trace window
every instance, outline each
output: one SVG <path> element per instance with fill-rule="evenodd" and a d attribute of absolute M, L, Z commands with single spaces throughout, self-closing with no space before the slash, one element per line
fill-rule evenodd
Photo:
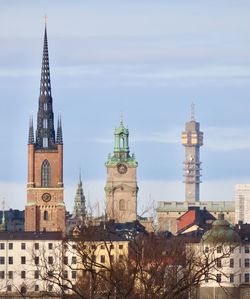
<path fill-rule="evenodd" d="M 45 119 L 43 119 L 43 128 L 47 129 L 48 127 L 48 121 L 45 117 Z"/>
<path fill-rule="evenodd" d="M 53 249 L 53 243 L 48 243 L 48 249 L 51 250 Z"/>
<path fill-rule="evenodd" d="M 243 275 L 239 274 L 239 283 L 243 282 L 242 281 L 242 276 Z"/>
<path fill-rule="evenodd" d="M 245 246 L 245 253 L 249 253 L 249 246 Z"/>
<path fill-rule="evenodd" d="M 22 286 L 21 289 L 21 294 L 25 294 L 27 291 L 26 287 L 24 286 Z"/>
<path fill-rule="evenodd" d="M 217 259 L 216 262 L 218 268 L 221 268 L 222 266 L 221 259 Z"/>
<path fill-rule="evenodd" d="M 110 250 L 114 249 L 114 245 L 110 245 Z"/>
<path fill-rule="evenodd" d="M 119 202 L 119 209 L 120 211 L 124 211 L 125 209 L 125 200 L 124 199 L 120 199 Z"/>
<path fill-rule="evenodd" d="M 13 243 L 9 243 L 8 246 L 9 244 L 9 250 L 12 250 L 13 248 Z"/>
<path fill-rule="evenodd" d="M 68 245 L 66 244 L 63 245 L 63 246 L 66 251 L 68 249 Z"/>
<path fill-rule="evenodd" d="M 102 254 L 100 258 L 101 262 L 101 263 L 105 263 L 105 256 L 103 255 Z"/>
<path fill-rule="evenodd" d="M 0 257 L 0 264 L 5 264 L 5 257 L 1 256 Z"/>
<path fill-rule="evenodd" d="M 245 268 L 249 268 L 249 259 L 247 259 L 249 258 L 245 259 Z"/>
<path fill-rule="evenodd" d="M 64 270 L 66 271 L 63 271 L 63 278 L 66 279 L 68 278 L 68 271 Z"/>
<path fill-rule="evenodd" d="M 205 281 L 207 284 L 209 280 L 208 277 L 208 273 L 206 271 L 205 276 Z"/>
<path fill-rule="evenodd" d="M 8 264 L 13 264 L 13 258 L 14 257 L 10 256 L 8 258 Z"/>
<path fill-rule="evenodd" d="M 123 245 L 119 245 L 119 249 L 123 249 Z"/>
<path fill-rule="evenodd" d="M 96 245 L 92 245 L 91 247 L 94 251 L 96 249 Z"/>
<path fill-rule="evenodd" d="M 48 276 L 51 277 L 53 276 L 53 271 L 48 271 Z"/>
<path fill-rule="evenodd" d="M 93 255 L 91 257 L 92 262 L 95 263 L 96 261 L 96 257 L 97 256 Z"/>
<path fill-rule="evenodd" d="M 217 253 L 221 253 L 222 252 L 222 248 L 223 247 L 219 246 L 217 248 Z"/>
<path fill-rule="evenodd" d="M 21 264 L 26 264 L 26 257 L 25 256 L 21 256 Z"/>
<path fill-rule="evenodd" d="M 119 260 L 120 262 L 123 261 L 124 257 L 123 255 L 119 255 Z"/>
<path fill-rule="evenodd" d="M 7 285 L 7 292 L 11 292 L 12 290 L 12 286 L 11 285 Z"/>
<path fill-rule="evenodd" d="M 26 272 L 25 271 L 21 271 L 21 278 L 25 279 L 26 277 Z"/>
<path fill-rule="evenodd" d="M 53 291 L 53 285 L 49 284 L 51 285 L 48 285 L 48 291 L 51 292 Z"/>
<path fill-rule="evenodd" d="M 49 264 L 53 264 L 53 257 L 51 256 L 48 257 L 48 262 Z"/>
<path fill-rule="evenodd" d="M 76 279 L 76 271 L 72 271 L 71 275 L 72 273 L 72 279 Z"/>
<path fill-rule="evenodd" d="M 105 245 L 101 245 L 101 249 L 105 249 Z"/>
<path fill-rule="evenodd" d="M 39 257 L 37 256 L 36 255 L 34 259 L 35 265 L 38 265 L 39 263 Z"/>
<path fill-rule="evenodd" d="M 65 256 L 63 259 L 64 264 L 67 265 L 68 263 L 68 257 Z"/>
<path fill-rule="evenodd" d="M 13 279 L 13 271 L 8 271 L 8 277 L 9 279 Z"/>
<path fill-rule="evenodd" d="M 47 137 L 43 137 L 43 147 L 46 148 L 48 147 L 48 138 Z"/>
<path fill-rule="evenodd" d="M 0 271 L 0 279 L 4 279 L 5 277 L 5 272 L 4 271 Z"/>
<path fill-rule="evenodd" d="M 72 264 L 76 264 L 76 257 L 74 255 L 72 258 Z"/>
<path fill-rule="evenodd" d="M 234 253 L 234 246 L 230 246 L 230 252 L 233 253 Z"/>
<path fill-rule="evenodd" d="M 39 291 L 39 285 L 35 285 L 34 291 L 37 292 Z"/>
<path fill-rule="evenodd" d="M 39 279 L 39 270 L 35 270 L 34 273 L 34 277 L 35 279 Z"/>
<path fill-rule="evenodd" d="M 48 107 L 47 103 L 44 103 L 44 111 L 47 111 Z"/>
<path fill-rule="evenodd" d="M 50 179 L 51 175 L 50 175 L 51 173 L 50 164 L 48 160 L 44 160 L 42 164 L 41 171 L 41 183 L 42 187 L 49 187 L 50 185 Z"/>
<path fill-rule="evenodd" d="M 43 219 L 47 221 L 49 219 L 48 212 L 49 211 L 44 211 Z"/>
<path fill-rule="evenodd" d="M 245 283 L 249 283 L 249 273 L 245 273 Z"/>
<path fill-rule="evenodd" d="M 112 255 L 110 255 L 110 262 L 114 262 L 114 256 Z"/>
<path fill-rule="evenodd" d="M 0 243 L 0 249 L 3 250 L 5 249 L 5 244 L 4 243 Z"/>
<path fill-rule="evenodd" d="M 219 284 L 221 281 L 221 274 L 217 274 L 216 276 L 216 280 Z"/>
<path fill-rule="evenodd" d="M 234 283 L 234 274 L 230 274 L 230 283 Z"/>
<path fill-rule="evenodd" d="M 78 248 L 77 247 L 76 244 L 72 245 L 73 250 L 74 249 Z"/>
<path fill-rule="evenodd" d="M 239 259 L 239 267 L 241 267 L 241 259 Z"/>
<path fill-rule="evenodd" d="M 230 261 L 230 268 L 234 268 L 234 259 L 231 258 Z"/>
<path fill-rule="evenodd" d="M 39 243 L 35 243 L 34 246 L 35 250 L 38 250 L 39 248 Z"/>
<path fill-rule="evenodd" d="M 26 249 L 26 243 L 21 243 L 21 249 L 24 250 Z"/>

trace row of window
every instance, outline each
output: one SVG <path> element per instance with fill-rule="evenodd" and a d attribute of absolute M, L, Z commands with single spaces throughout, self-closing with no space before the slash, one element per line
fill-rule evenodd
<path fill-rule="evenodd" d="M 69 276 L 69 272 L 71 272 L 71 276 L 72 279 L 76 279 L 77 273 L 75 270 L 71 271 L 69 271 L 65 270 L 64 272 L 63 270 L 63 278 L 67 279 L 70 278 Z M 14 279 L 14 272 L 12 271 L 8 271 L 7 276 L 8 279 Z M 34 273 L 34 279 L 39 279 L 40 272 L 37 270 L 35 270 Z M 26 271 L 21 271 L 20 274 L 21 278 L 24 279 L 26 278 Z M 5 271 L 0 271 L 0 279 L 5 279 Z M 49 276 L 51 276 L 54 274 L 52 273 L 48 273 Z M 15 273 L 16 275 L 16 272 Z"/>
<path fill-rule="evenodd" d="M 250 246 L 246 245 L 245 247 L 244 245 L 244 252 L 246 253 L 250 253 Z M 216 250 L 218 254 L 219 253 L 222 253 L 223 248 L 221 247 L 223 246 L 218 246 Z M 233 253 L 235 249 L 234 247 L 231 247 L 230 250 L 231 253 Z M 209 247 L 205 247 L 205 252 L 208 253 L 209 251 Z M 243 252 L 242 251 L 242 247 L 240 245 L 239 247 L 239 253 Z"/>
<path fill-rule="evenodd" d="M 244 259 L 244 266 L 245 268 L 249 268 L 250 266 L 250 260 L 249 258 L 245 258 L 247 259 Z M 230 268 L 234 268 L 235 265 L 234 260 L 232 257 L 229 261 L 229 266 Z M 221 259 L 217 259 L 216 262 L 218 268 L 221 268 L 222 267 L 222 263 Z M 242 266 L 241 259 L 239 259 L 239 268 L 243 267 Z"/>
<path fill-rule="evenodd" d="M 244 281 L 245 283 L 249 283 L 250 281 L 250 275 L 249 273 L 245 273 L 244 276 Z M 217 275 L 216 273 L 216 281 L 219 283 L 223 282 L 222 281 L 222 274 L 218 273 Z M 229 281 L 230 283 L 234 283 L 235 281 L 235 276 L 234 274 L 230 274 L 229 277 Z M 239 283 L 242 283 L 242 276 L 243 275 L 239 274 Z M 206 277 L 205 282 L 208 282 L 208 280 Z"/>
<path fill-rule="evenodd" d="M 101 249 L 108 249 L 108 245 L 104 245 L 104 244 L 100 246 L 100 248 Z M 93 245 L 92 244 L 91 249 L 96 250 L 99 246 L 95 245 Z M 109 244 L 109 248 L 110 250 L 115 249 L 115 247 L 112 243 L 110 246 Z M 118 248 L 121 249 L 123 249 L 123 245 L 121 244 L 119 244 Z M 82 249 L 86 249 L 89 247 L 86 245 L 81 246 L 84 248 Z"/>
<path fill-rule="evenodd" d="M 7 285 L 7 292 L 9 292 L 16 291 L 16 287 L 14 287 L 14 290 L 12 286 L 13 285 Z M 21 294 L 25 294 L 27 292 L 27 288 L 24 286 L 23 285 L 20 289 Z M 41 291 L 40 290 L 40 286 L 39 285 L 35 285 L 34 287 L 34 291 L 37 292 Z M 47 290 L 47 291 L 52 292 L 53 290 L 53 285 L 48 285 Z"/>
<path fill-rule="evenodd" d="M 48 256 L 48 264 L 53 264 L 54 261 L 52 256 Z M 34 257 L 34 261 L 35 265 L 38 265 L 39 263 L 39 256 L 35 256 L 37 257 Z M 0 264 L 5 264 L 5 258 L 4 256 L 0 256 Z M 26 264 L 26 258 L 25 256 L 21 256 L 21 264 Z M 76 264 L 77 261 L 75 256 L 74 255 L 71 259 L 71 264 Z M 13 264 L 13 258 L 14 257 L 10 256 L 8 258 L 8 264 Z M 68 257 L 64 257 L 64 264 L 68 264 Z"/>
<path fill-rule="evenodd" d="M 26 243 L 20 243 L 22 244 L 20 246 L 22 250 L 26 250 Z M 4 250 L 5 248 L 5 243 L 0 243 L 0 250 Z M 9 250 L 13 250 L 13 243 L 8 243 L 8 248 Z M 53 243 L 48 243 L 48 249 L 51 250 L 53 249 Z M 39 248 L 39 243 L 34 243 L 34 249 L 38 250 Z"/>

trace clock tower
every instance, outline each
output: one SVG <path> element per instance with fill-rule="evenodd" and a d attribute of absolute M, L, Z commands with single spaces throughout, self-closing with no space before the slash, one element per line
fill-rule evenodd
<path fill-rule="evenodd" d="M 121 223 L 135 221 L 137 218 L 137 196 L 138 190 L 136 172 L 138 163 L 136 162 L 134 154 L 130 155 L 129 146 L 129 131 L 124 127 L 122 119 L 119 127 L 115 129 L 115 143 L 113 155 L 109 155 L 108 159 L 105 165 L 107 169 L 107 180 L 105 188 L 106 198 L 106 215 L 108 219 L 111 219 Z"/>
<path fill-rule="evenodd" d="M 27 203 L 25 209 L 25 231 L 60 231 L 65 232 L 65 211 L 63 187 L 63 144 L 61 118 L 58 119 L 57 132 L 55 137 L 54 122 L 54 117 L 52 101 L 49 62 L 47 34 L 46 23 L 45 28 L 43 52 L 41 75 L 39 99 L 37 118 L 37 124 L 36 133 L 34 139 L 33 120 L 30 118 L 28 145 L 28 171 L 27 194 Z"/>

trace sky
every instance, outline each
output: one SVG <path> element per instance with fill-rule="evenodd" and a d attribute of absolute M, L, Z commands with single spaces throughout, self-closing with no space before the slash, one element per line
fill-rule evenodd
<path fill-rule="evenodd" d="M 119 125 L 121 112 L 130 133 L 130 149 L 136 156 L 138 162 L 139 212 L 160 201 L 184 200 L 183 168 L 184 152 L 180 137 L 186 122 L 190 120 L 190 104 L 195 103 L 195 117 L 204 133 L 204 145 L 201 149 L 202 173 L 201 200 L 233 200 L 235 183 L 250 183 L 250 29 L 250 1 L 216 0 L 156 0 L 89 0 L 55 1 L 0 0 L 0 148 L 0 200 L 5 199 L 7 208 L 24 209 L 26 201 L 28 121 L 31 114 L 36 121 L 44 29 L 44 14 L 48 16 L 48 33 L 52 92 L 55 116 L 62 114 L 64 142 L 64 168 L 65 202 L 68 210 L 72 210 L 80 168 L 82 174 L 84 190 L 89 205 L 94 206 L 98 200 L 104 206 L 104 188 L 106 177 L 105 161 L 114 148 L 114 128 Z"/>

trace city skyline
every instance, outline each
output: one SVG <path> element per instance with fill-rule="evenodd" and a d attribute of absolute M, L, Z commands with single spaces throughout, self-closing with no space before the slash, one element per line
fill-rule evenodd
<path fill-rule="evenodd" d="M 59 111 L 62 117 L 65 150 L 64 165 L 65 201 L 68 210 L 72 210 L 79 172 L 81 168 L 85 196 L 94 204 L 97 199 L 103 202 L 106 176 L 104 163 L 112 150 L 114 141 L 113 134 L 115 126 L 119 125 L 121 111 L 124 116 L 124 123 L 130 130 L 130 150 L 135 153 L 138 163 L 138 199 L 140 210 L 151 200 L 184 200 L 183 170 L 184 150 L 181 144 L 181 133 L 184 129 L 185 122 L 190 120 L 190 106 L 193 101 L 196 106 L 196 118 L 204 134 L 204 145 L 201 151 L 202 171 L 201 200 L 233 200 L 234 183 L 248 183 L 250 179 L 248 167 L 250 160 L 249 80 L 250 76 L 250 41 L 247 31 L 250 4 L 243 1 L 236 5 L 233 1 L 223 1 L 215 8 L 206 1 L 201 4 L 191 0 L 189 6 L 182 1 L 177 4 L 147 1 L 142 6 L 140 1 L 124 3 L 120 1 L 107 1 L 105 5 L 97 1 L 76 1 L 77 7 L 73 8 L 64 1 L 59 14 L 57 8 L 58 2 L 43 1 L 35 5 L 28 1 L 23 1 L 21 7 L 18 1 L 7 2 L 2 0 L 0 40 L 3 46 L 0 50 L 0 87 L 2 91 L 2 108 L 0 114 L 2 130 L 0 139 L 1 151 L 0 196 L 5 199 L 9 208 L 24 208 L 26 198 L 28 121 L 31 113 L 36 120 L 39 87 L 44 23 L 42 17 L 45 13 L 49 16 L 48 25 L 48 36 L 54 111 Z M 181 26 L 178 20 L 184 21 Z"/>

